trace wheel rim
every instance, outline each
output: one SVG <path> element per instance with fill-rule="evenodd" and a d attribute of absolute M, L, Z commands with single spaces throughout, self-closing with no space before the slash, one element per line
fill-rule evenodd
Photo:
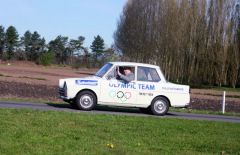
<path fill-rule="evenodd" d="M 162 100 L 157 100 L 154 104 L 154 110 L 158 113 L 163 113 L 165 111 L 167 106 L 166 107 L 166 102 L 165 102 Z"/>
<path fill-rule="evenodd" d="M 93 103 L 93 99 L 92 96 L 85 94 L 87 95 L 82 95 L 82 97 L 80 99 L 80 103 L 82 107 L 86 108 L 91 107 Z"/>

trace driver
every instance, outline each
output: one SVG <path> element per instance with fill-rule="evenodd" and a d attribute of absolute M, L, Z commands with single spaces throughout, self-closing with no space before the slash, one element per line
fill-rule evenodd
<path fill-rule="evenodd" d="M 134 75 L 131 71 L 131 68 L 129 67 L 124 67 L 124 71 L 125 75 L 122 75 L 119 71 L 119 65 L 117 68 L 117 73 L 120 77 L 122 79 L 128 82 L 132 82 L 130 81 L 134 80 Z"/>

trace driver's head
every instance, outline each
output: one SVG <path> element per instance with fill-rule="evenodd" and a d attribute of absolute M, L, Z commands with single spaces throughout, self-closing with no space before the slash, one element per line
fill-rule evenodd
<path fill-rule="evenodd" d="M 131 68 L 129 67 L 124 67 L 124 71 L 125 75 L 127 75 L 131 72 Z"/>

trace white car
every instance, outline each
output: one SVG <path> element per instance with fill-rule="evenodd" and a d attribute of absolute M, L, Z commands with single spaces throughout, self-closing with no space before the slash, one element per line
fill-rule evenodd
<path fill-rule="evenodd" d="M 124 62 L 109 62 L 102 67 L 96 74 L 91 77 L 82 78 L 78 78 L 60 79 L 59 82 L 60 91 L 59 92 L 58 97 L 69 103 L 73 106 L 82 110 L 89 110 L 93 109 L 95 105 L 99 104 L 100 105 L 116 106 L 127 107 L 138 107 L 141 111 L 146 112 L 151 112 L 156 115 L 163 115 L 167 113 L 170 107 L 188 107 L 190 102 L 190 87 L 186 85 L 182 85 L 170 83 L 166 80 L 163 74 L 158 66 L 140 63 Z M 124 75 L 123 71 L 124 67 L 130 67 L 132 72 L 135 77 L 135 81 L 127 82 L 119 78 L 117 74 L 117 69 L 119 65 L 119 72 Z"/>

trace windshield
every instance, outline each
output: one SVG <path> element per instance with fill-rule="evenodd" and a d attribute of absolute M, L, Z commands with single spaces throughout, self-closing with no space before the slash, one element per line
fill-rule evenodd
<path fill-rule="evenodd" d="M 114 64 L 110 64 L 108 63 L 104 65 L 95 75 L 96 76 L 103 77 L 104 76 L 107 71 L 108 73 L 108 71 L 113 65 Z"/>

